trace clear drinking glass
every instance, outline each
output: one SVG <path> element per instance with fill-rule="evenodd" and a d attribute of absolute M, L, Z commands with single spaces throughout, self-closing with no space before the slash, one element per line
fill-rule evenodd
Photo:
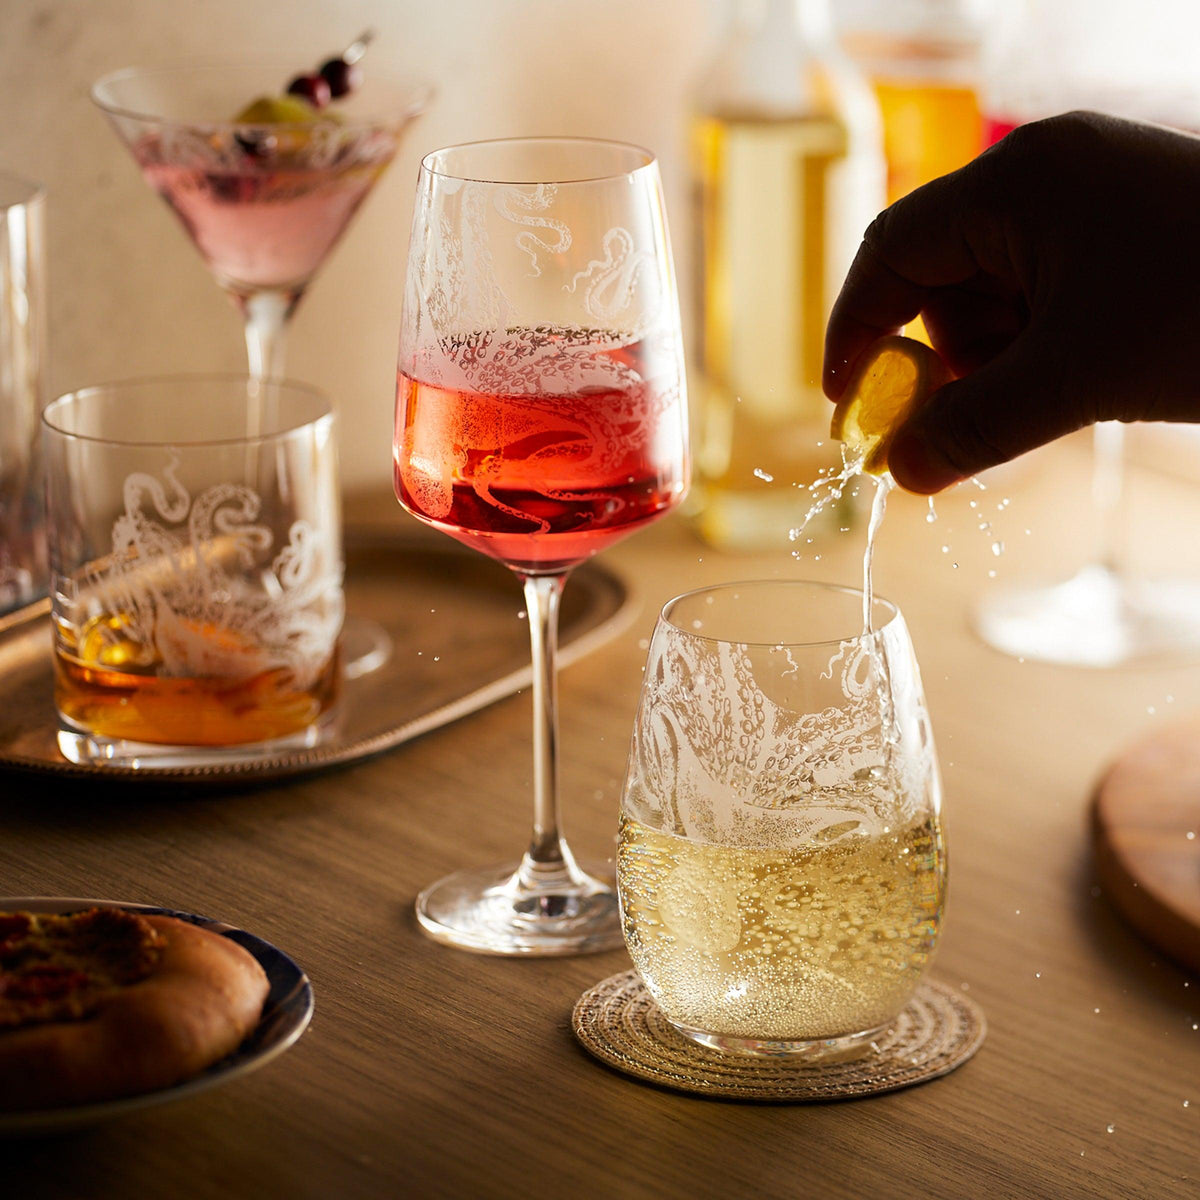
<path fill-rule="evenodd" d="M 322 112 L 319 120 L 300 123 L 235 120 L 256 98 L 281 96 L 297 64 L 261 63 L 250 65 L 199 65 L 124 69 L 101 78 L 92 89 L 92 99 L 109 119 L 149 183 L 174 211 L 216 280 L 243 313 L 250 374 L 260 378 L 282 374 L 285 327 L 312 278 L 395 153 L 404 130 L 427 106 L 432 88 L 420 81 L 389 82 L 372 71 L 364 72 L 364 86 Z"/>
<path fill-rule="evenodd" d="M 0 172 L 0 614 L 28 603 L 47 590 L 41 477 L 38 458 L 38 419 L 41 407 L 45 328 L 44 225 L 45 194 L 37 184 Z"/>
<path fill-rule="evenodd" d="M 43 415 L 59 744 L 70 761 L 144 767 L 179 767 L 273 755 L 289 748 L 316 744 L 331 719 L 340 684 L 339 639 L 343 613 L 341 529 L 333 412 L 322 394 L 301 385 L 216 376 L 149 379 L 82 389 L 51 402 Z"/>
<path fill-rule="evenodd" d="M 480 143 L 439 150 L 424 159 L 418 183 L 400 342 L 395 449 L 395 487 L 401 503 L 417 518 L 510 566 L 524 586 L 532 642 L 534 726 L 534 826 L 528 850 L 518 864 L 460 872 L 428 888 L 417 900 L 417 917 L 430 936 L 466 949 L 505 954 L 558 954 L 605 949 L 621 943 L 616 901 L 611 885 L 579 869 L 560 834 L 556 781 L 556 692 L 554 663 L 559 597 L 572 567 L 667 512 L 680 501 L 688 485 L 687 422 L 678 305 L 657 163 L 648 151 L 614 142 L 547 138 Z"/>
<path fill-rule="evenodd" d="M 892 604 L 876 598 L 872 633 L 863 635 L 861 592 L 808 582 L 767 581 L 729 584 L 684 594 L 664 606 L 651 642 L 622 801 L 617 874 L 626 942 L 635 966 L 663 1013 L 685 1035 L 707 1046 L 734 1052 L 814 1058 L 861 1051 L 899 1014 L 917 986 L 935 950 L 942 917 L 946 871 L 937 760 L 917 665 L 904 620 Z"/>
<path fill-rule="evenodd" d="M 1183 576 L 1138 578 L 1128 572 L 1123 545 L 1130 532 L 1123 494 L 1126 486 L 1125 427 L 1120 422 L 1104 421 L 1093 426 L 1092 500 L 1098 528 L 1097 548 L 1089 560 L 1071 576 L 1060 580 L 1028 582 L 998 589 L 977 604 L 973 616 L 976 630 L 987 645 L 1015 657 L 1077 667 L 1109 668 L 1157 660 L 1164 663 L 1200 653 L 1200 581 Z"/>

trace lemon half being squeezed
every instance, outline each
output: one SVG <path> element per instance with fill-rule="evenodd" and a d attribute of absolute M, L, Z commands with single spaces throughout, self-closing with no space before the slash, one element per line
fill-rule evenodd
<path fill-rule="evenodd" d="M 834 412 L 831 423 L 831 436 L 845 443 L 849 458 L 866 473 L 880 475 L 888 471 L 888 456 L 896 431 L 912 413 L 921 407 L 935 391 L 954 378 L 940 356 L 925 343 L 897 335 L 881 337 L 864 351 Z"/>

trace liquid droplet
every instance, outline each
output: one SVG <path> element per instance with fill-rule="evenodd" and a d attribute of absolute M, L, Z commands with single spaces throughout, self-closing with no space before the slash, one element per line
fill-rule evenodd
<path fill-rule="evenodd" d="M 753 472 L 754 476 L 766 482 L 773 482 L 775 477 L 771 474 L 760 468 L 755 468 Z"/>
<path fill-rule="evenodd" d="M 937 521 L 938 517 L 935 507 L 933 496 L 928 496 L 928 511 L 925 517 L 926 522 L 931 524 Z"/>
<path fill-rule="evenodd" d="M 991 550 L 993 555 L 997 557 L 1001 556 L 1004 552 L 1005 547 L 1003 541 L 998 540 L 991 543 Z"/>
<path fill-rule="evenodd" d="M 1106 1131 L 1110 1134 L 1115 1133 L 1115 1124 L 1110 1123 L 1106 1127 Z"/>

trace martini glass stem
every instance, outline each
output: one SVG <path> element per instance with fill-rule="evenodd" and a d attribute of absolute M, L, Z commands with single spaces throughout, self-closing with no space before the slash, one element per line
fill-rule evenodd
<path fill-rule="evenodd" d="M 258 380 L 281 377 L 283 370 L 284 349 L 287 324 L 298 297 L 282 291 L 261 291 L 240 299 L 245 321 L 245 336 L 250 376 Z"/>
<path fill-rule="evenodd" d="M 567 575 L 522 576 L 530 632 L 533 674 L 534 823 L 529 846 L 518 870 L 519 886 L 530 891 L 544 891 L 580 881 L 582 875 L 560 833 L 557 779 L 558 738 L 556 658 L 560 601 Z"/>

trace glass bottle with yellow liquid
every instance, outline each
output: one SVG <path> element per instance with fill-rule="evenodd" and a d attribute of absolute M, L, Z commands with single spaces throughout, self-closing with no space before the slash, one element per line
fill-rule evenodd
<path fill-rule="evenodd" d="M 729 0 L 721 47 L 698 86 L 692 128 L 698 290 L 697 371 L 700 422 L 693 514 L 702 537 L 721 548 L 783 548 L 808 507 L 806 489 L 823 468 L 838 463 L 838 449 L 828 438 L 829 409 L 820 387 L 824 333 L 829 311 L 866 226 L 883 204 L 884 184 L 878 108 L 866 83 L 837 48 L 827 0 Z M 852 515 L 843 507 L 831 520 L 844 526 Z"/>
<path fill-rule="evenodd" d="M 990 6 L 989 0 L 875 0 L 850 7 L 841 20 L 843 45 L 871 83 L 880 106 L 887 168 L 887 201 L 889 205 L 928 181 L 964 166 L 983 149 L 984 135 L 980 101 L 980 63 L 984 21 Z"/>

